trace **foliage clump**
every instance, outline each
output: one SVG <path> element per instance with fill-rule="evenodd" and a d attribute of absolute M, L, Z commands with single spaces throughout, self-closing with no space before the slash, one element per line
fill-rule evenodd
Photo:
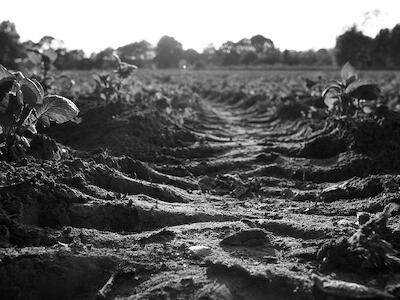
<path fill-rule="evenodd" d="M 11 72 L 0 64 L 0 156 L 8 160 L 16 160 L 24 156 L 30 145 L 30 138 L 38 133 L 36 127 L 38 123 L 46 127 L 50 126 L 50 122 L 63 123 L 70 120 L 78 115 L 79 110 L 71 100 L 57 95 L 46 95 L 42 85 L 35 79 L 26 78 L 21 72 Z"/>
<path fill-rule="evenodd" d="M 117 67 L 114 71 L 115 75 L 114 77 L 113 74 L 102 74 L 96 75 L 95 79 L 95 94 L 99 96 L 106 103 L 115 102 L 121 100 L 124 94 L 123 86 L 126 79 L 128 79 L 137 68 L 135 65 L 130 64 L 121 61 L 120 57 L 114 53 L 113 56 L 117 63 Z"/>
<path fill-rule="evenodd" d="M 368 114 L 373 112 L 373 105 L 372 100 L 377 100 L 380 94 L 380 90 L 376 83 L 364 79 L 360 79 L 355 69 L 350 63 L 346 63 L 341 70 L 341 80 L 336 80 L 329 84 L 322 94 L 325 103 L 328 107 L 329 110 L 335 118 L 343 119 L 344 118 L 354 117 L 356 113 L 363 112 Z"/>

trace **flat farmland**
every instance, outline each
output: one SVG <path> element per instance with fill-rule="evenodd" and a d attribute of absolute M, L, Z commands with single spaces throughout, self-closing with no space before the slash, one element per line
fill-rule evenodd
<path fill-rule="evenodd" d="M 64 72 L 75 81 L 73 85 L 61 81 L 53 86 L 57 93 L 73 100 L 81 114 L 72 122 L 38 129 L 42 139 L 30 146 L 31 154 L 18 161 L 0 161 L 0 291 L 10 299 L 350 299 L 384 299 L 396 296 L 393 285 L 400 280 L 400 218 L 398 208 L 400 193 L 400 71 L 376 71 L 360 72 L 360 77 L 375 82 L 380 90 L 378 99 L 356 102 L 354 114 L 341 114 L 330 111 L 322 92 L 332 80 L 340 80 L 340 70 L 179 70 L 163 71 L 139 70 L 123 82 L 115 99 L 111 101 L 106 90 L 94 82 L 95 72 Z M 352 289 L 333 280 L 347 281 L 359 284 Z"/>

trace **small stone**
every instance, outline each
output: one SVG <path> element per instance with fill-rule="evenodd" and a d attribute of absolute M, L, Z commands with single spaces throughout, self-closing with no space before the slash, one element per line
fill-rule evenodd
<path fill-rule="evenodd" d="M 198 257 L 203 257 L 208 256 L 212 252 L 210 247 L 205 246 L 201 245 L 197 245 L 189 247 L 189 251 L 191 254 L 192 255 Z"/>

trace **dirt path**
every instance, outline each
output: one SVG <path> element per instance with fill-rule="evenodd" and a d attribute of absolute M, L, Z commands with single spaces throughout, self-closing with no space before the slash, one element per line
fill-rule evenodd
<path fill-rule="evenodd" d="M 3 197 L 9 197 L 3 205 L 9 213 L 13 209 L 21 215 L 20 223 L 13 223 L 12 219 L 4 219 L 0 229 L 7 229 L 16 247 L 2 248 L 0 275 L 2 290 L 13 299 L 192 299 L 316 299 L 311 276 L 318 270 L 317 251 L 325 241 L 355 232 L 356 211 L 379 212 L 389 194 L 383 186 L 383 177 L 372 175 L 354 177 L 364 172 L 361 166 L 365 158 L 349 151 L 333 151 L 329 157 L 307 152 L 307 145 L 327 135 L 323 122 L 277 118 L 273 111 L 248 98 L 237 99 L 205 98 L 198 119 L 184 126 L 200 140 L 193 145 L 164 149 L 166 163 L 145 164 L 127 157 L 116 157 L 102 154 L 94 155 L 89 159 L 73 156 L 59 164 L 31 162 L 28 166 L 12 166 L 15 170 L 39 176 L 34 185 L 25 180 L 16 189 L 12 186 L 0 188 Z M 49 184 L 55 168 L 61 180 Z M 18 193 L 25 193 L 24 203 L 14 202 Z M 342 279 L 349 279 L 353 276 L 342 273 Z"/>

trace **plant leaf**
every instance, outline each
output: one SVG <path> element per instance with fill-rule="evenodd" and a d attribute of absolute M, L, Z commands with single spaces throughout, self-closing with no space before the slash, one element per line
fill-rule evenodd
<path fill-rule="evenodd" d="M 378 98 L 380 94 L 380 90 L 376 83 L 364 80 L 357 80 L 349 85 L 344 92 L 354 98 L 368 100 L 374 100 Z"/>
<path fill-rule="evenodd" d="M 31 79 L 34 83 L 38 89 L 42 98 L 44 97 L 45 93 L 45 92 L 40 82 L 34 78 L 31 78 Z"/>
<path fill-rule="evenodd" d="M 6 78 L 14 78 L 13 74 L 7 70 L 4 66 L 0 64 L 0 81 L 1 81 Z"/>
<path fill-rule="evenodd" d="M 57 123 L 63 123 L 68 121 L 77 116 L 79 112 L 79 110 L 75 104 L 70 100 L 61 96 L 53 95 L 49 95 L 43 98 L 43 103 L 35 106 L 36 113 L 36 117 L 40 120 L 46 124 L 51 120 Z"/>
<path fill-rule="evenodd" d="M 2 101 L 5 96 L 11 89 L 13 85 L 16 78 L 15 77 L 12 73 L 8 71 L 5 67 L 0 64 L 0 101 Z"/>
<path fill-rule="evenodd" d="M 334 95 L 328 95 L 324 98 L 324 102 L 326 106 L 327 106 L 329 110 L 332 110 L 340 101 L 338 96 Z"/>
<path fill-rule="evenodd" d="M 42 124 L 43 127 L 49 127 L 50 125 L 50 121 L 49 117 L 42 115 L 40 119 L 39 118 L 39 123 Z"/>
<path fill-rule="evenodd" d="M 343 83 L 347 84 L 346 85 L 346 86 L 357 79 L 358 77 L 358 76 L 354 67 L 348 62 L 342 67 L 341 72 L 341 76 Z"/>
<path fill-rule="evenodd" d="M 37 134 L 36 124 L 35 126 L 35 124 L 31 124 L 25 129 L 29 131 L 33 134 Z"/>
<path fill-rule="evenodd" d="M 326 95 L 330 94 L 328 93 L 332 93 L 332 90 L 334 90 L 338 93 L 335 94 L 338 94 L 342 92 L 342 88 L 338 85 L 336 84 L 332 84 L 330 85 L 326 88 L 324 89 L 322 93 L 322 97 L 326 97 Z"/>
<path fill-rule="evenodd" d="M 43 100 L 42 94 L 40 89 L 35 82 L 27 78 L 24 78 L 19 81 L 20 83 L 21 89 L 23 96 L 23 102 L 26 104 L 32 104 L 30 105 L 40 104 L 44 101 Z"/>

